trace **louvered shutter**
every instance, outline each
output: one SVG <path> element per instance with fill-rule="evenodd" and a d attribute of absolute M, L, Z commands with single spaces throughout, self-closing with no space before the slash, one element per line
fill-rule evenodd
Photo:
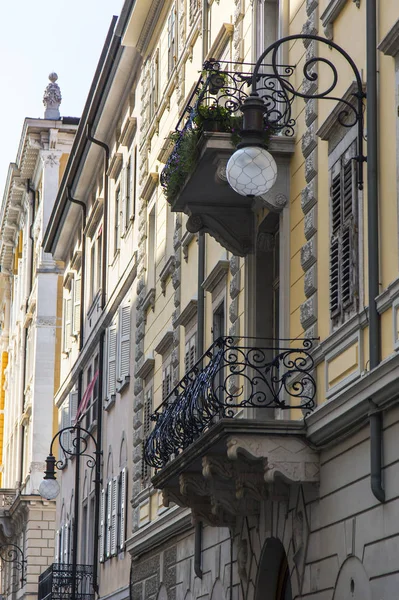
<path fill-rule="evenodd" d="M 116 381 L 117 341 L 117 331 L 116 324 L 114 324 L 109 327 L 108 332 L 108 344 L 107 377 L 107 396 L 109 400 L 115 394 L 116 388 Z"/>
<path fill-rule="evenodd" d="M 119 547 L 120 551 L 124 551 L 126 536 L 126 516 L 127 494 L 127 469 L 123 468 L 120 474 L 120 515 L 119 538 Z"/>
<path fill-rule="evenodd" d="M 63 524 L 60 529 L 60 536 L 59 555 L 59 562 L 62 563 L 64 562 L 64 557 L 65 537 L 65 529 Z"/>
<path fill-rule="evenodd" d="M 106 504 L 106 491 L 104 488 L 101 490 L 100 507 L 100 524 L 99 545 L 100 555 L 99 559 L 102 564 L 105 558 L 105 526 Z M 93 558 L 96 560 L 96 557 Z"/>
<path fill-rule="evenodd" d="M 354 303 L 356 286 L 357 246 L 356 237 L 357 233 L 356 215 L 355 170 L 350 150 L 346 155 L 333 167 L 330 193 L 331 197 L 331 229 L 330 252 L 330 307 L 331 317 L 336 319 L 343 318 L 345 310 L 350 309 Z"/>
<path fill-rule="evenodd" d="M 69 528 L 69 523 L 67 522 L 64 526 L 64 541 L 63 556 L 63 560 L 64 564 L 68 564 L 69 554 L 70 537 L 69 536 L 70 531 Z"/>
<path fill-rule="evenodd" d="M 79 275 L 74 281 L 74 295 L 73 318 L 73 334 L 78 335 L 80 331 L 80 316 L 81 294 L 81 278 Z"/>
<path fill-rule="evenodd" d="M 66 352 L 70 349 L 71 345 L 72 321 L 72 302 L 71 298 L 66 298 L 64 302 L 64 351 Z"/>
<path fill-rule="evenodd" d="M 107 535 L 106 538 L 106 554 L 107 558 L 111 558 L 111 539 L 112 517 L 112 496 L 113 480 L 111 479 L 107 485 L 107 493 L 106 526 Z"/>
<path fill-rule="evenodd" d="M 118 522 L 119 490 L 119 486 L 118 477 L 114 477 L 112 481 L 112 491 L 111 514 L 111 529 L 110 527 L 111 535 L 111 556 L 117 555 L 118 533 Z"/>
<path fill-rule="evenodd" d="M 131 308 L 130 303 L 121 307 L 119 319 L 119 362 L 119 381 L 123 381 L 130 374 L 130 341 L 131 319 Z"/>
<path fill-rule="evenodd" d="M 70 427 L 69 404 L 69 397 L 64 403 L 61 409 L 61 429 L 68 428 Z M 66 450 L 70 448 L 70 433 L 68 429 L 61 434 L 62 455 L 66 458 L 68 456 L 63 452 L 64 447 Z"/>
<path fill-rule="evenodd" d="M 59 554 L 60 536 L 60 532 L 59 528 L 56 532 L 55 539 L 55 563 L 59 563 Z"/>

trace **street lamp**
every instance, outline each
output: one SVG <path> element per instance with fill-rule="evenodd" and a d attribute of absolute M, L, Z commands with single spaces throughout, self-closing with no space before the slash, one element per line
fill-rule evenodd
<path fill-rule="evenodd" d="M 314 35 L 298 34 L 282 38 L 269 46 L 261 55 L 256 63 L 252 76 L 250 95 L 245 99 L 240 108 L 243 114 L 243 126 L 240 134 L 242 139 L 235 152 L 227 162 L 226 175 L 230 186 L 238 193 L 245 196 L 262 196 L 273 186 L 277 178 L 277 167 L 275 161 L 264 145 L 264 128 L 270 126 L 282 131 L 285 125 L 291 133 L 294 121 L 291 117 L 291 106 L 294 96 L 306 99 L 327 99 L 342 103 L 342 108 L 338 115 L 338 122 L 345 127 L 357 126 L 357 154 L 354 158 L 357 163 L 358 188 L 363 190 L 363 164 L 366 160 L 363 151 L 364 119 L 364 99 L 366 98 L 360 73 L 351 57 L 339 46 L 330 40 Z M 323 57 L 314 57 L 307 60 L 303 67 L 303 75 L 308 82 L 318 81 L 318 74 L 314 69 L 319 63 L 326 65 L 331 69 L 332 81 L 325 90 L 315 93 L 297 90 L 280 72 L 277 62 L 278 53 L 282 44 L 297 40 L 306 40 L 319 42 L 338 52 L 349 64 L 355 77 L 356 88 L 351 101 L 332 95 L 338 81 L 338 73 L 334 63 Z M 271 65 L 278 89 L 262 89 L 262 96 L 259 92 L 258 85 L 262 78 L 261 68 L 265 57 L 271 52 Z M 276 110 L 277 102 L 280 108 Z"/>
<path fill-rule="evenodd" d="M 74 426 L 63 428 L 56 433 L 51 441 L 49 454 L 46 460 L 46 468 L 44 477 L 39 487 L 39 494 L 47 500 L 53 500 L 58 496 L 60 489 L 56 476 L 56 470 L 63 470 L 66 466 L 66 459 L 75 457 L 74 502 L 74 510 L 71 576 L 71 600 L 75 600 L 76 596 L 77 572 L 77 549 L 79 522 L 79 505 L 80 499 L 79 495 L 80 477 L 80 458 L 84 456 L 88 469 L 95 469 L 95 502 L 94 531 L 98 532 L 99 518 L 99 510 L 101 475 L 101 452 L 96 440 L 90 432 L 82 427 L 79 420 Z M 97 569 L 98 537 L 96 532 L 94 539 L 93 584 L 94 591 L 98 591 L 97 580 Z M 57 461 L 53 453 L 53 445 L 57 439 L 65 457 Z M 63 434 L 69 434 L 72 444 L 65 446 Z M 94 446 L 94 453 L 88 453 L 88 446 L 91 439 Z"/>

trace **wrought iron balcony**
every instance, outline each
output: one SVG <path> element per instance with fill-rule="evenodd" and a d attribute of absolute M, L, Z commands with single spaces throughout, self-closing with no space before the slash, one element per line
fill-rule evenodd
<path fill-rule="evenodd" d="M 293 340 L 285 340 L 283 345 L 278 344 L 267 346 L 262 345 L 262 341 L 251 338 L 222 337 L 215 341 L 206 352 L 186 374 L 151 417 L 155 424 L 154 428 L 145 443 L 144 456 L 146 463 L 156 469 L 160 469 L 191 445 L 205 430 L 222 418 L 233 418 L 240 409 L 247 408 L 259 409 L 268 408 L 313 410 L 315 405 L 316 383 L 312 374 L 314 363 L 311 353 L 313 343 L 311 339 Z"/>
<path fill-rule="evenodd" d="M 293 138 L 295 121 L 292 117 L 292 104 L 294 97 L 288 91 L 295 68 L 287 65 L 276 66 L 275 72 L 270 65 L 265 65 L 258 77 L 258 90 L 266 105 L 264 121 L 264 138 L 278 165 L 278 177 L 275 186 L 261 200 L 243 197 L 234 192 L 227 183 L 225 172 L 226 164 L 240 139 L 239 135 L 242 125 L 240 108 L 243 101 L 250 93 L 253 65 L 248 63 L 236 64 L 225 62 L 208 61 L 171 136 L 173 148 L 160 177 L 161 184 L 173 211 L 186 213 L 189 217 L 187 227 L 192 233 L 203 229 L 218 240 L 223 246 L 237 255 L 244 256 L 253 250 L 254 209 L 260 205 L 278 212 L 284 208 L 288 196 L 289 160 L 295 145 Z"/>
<path fill-rule="evenodd" d="M 39 576 L 38 596 L 38 600 L 68 600 L 72 597 L 73 575 L 72 564 L 54 563 Z M 93 565 L 77 565 L 75 577 L 75 600 L 94 600 L 93 579 Z"/>

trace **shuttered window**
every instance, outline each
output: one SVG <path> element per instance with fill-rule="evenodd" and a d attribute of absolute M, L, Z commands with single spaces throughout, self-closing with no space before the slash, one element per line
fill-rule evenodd
<path fill-rule="evenodd" d="M 186 373 L 195 365 L 196 361 L 196 333 L 194 333 L 186 340 L 185 349 L 185 371 Z"/>
<path fill-rule="evenodd" d="M 130 340 L 131 318 L 131 308 L 130 304 L 121 307 L 119 318 L 119 359 L 118 378 L 119 382 L 123 382 L 125 378 L 129 376 L 130 370 Z"/>
<path fill-rule="evenodd" d="M 158 93 L 159 84 L 158 86 L 159 76 L 159 70 L 158 63 L 159 65 L 158 49 L 151 60 L 150 68 L 150 72 L 149 107 L 149 120 L 152 120 L 156 112 L 158 105 Z M 173 65 L 171 68 L 173 69 Z"/>
<path fill-rule="evenodd" d="M 126 538 L 126 516 L 127 494 L 127 469 L 123 468 L 120 474 L 119 481 L 119 500 L 120 504 L 119 517 L 119 550 L 122 551 L 124 550 Z"/>
<path fill-rule="evenodd" d="M 106 557 L 109 558 L 111 557 L 111 535 L 112 513 L 112 500 L 113 480 L 110 480 L 107 485 L 107 497 L 106 520 Z"/>
<path fill-rule="evenodd" d="M 143 451 L 144 447 L 145 441 L 149 434 L 151 429 L 151 416 L 153 408 L 153 390 L 152 386 L 146 389 L 145 393 L 145 397 L 143 411 Z M 148 485 L 151 471 L 149 465 L 145 462 L 144 457 L 143 453 L 142 464 L 142 487 L 144 488 Z"/>
<path fill-rule="evenodd" d="M 354 151 L 351 147 L 333 167 L 331 175 L 330 201 L 331 213 L 330 267 L 330 313 L 334 324 L 340 324 L 357 308 L 358 290 L 358 239 L 356 174 L 355 165 L 353 159 Z"/>
<path fill-rule="evenodd" d="M 107 367 L 107 397 L 109 401 L 116 392 L 116 375 L 117 347 L 117 330 L 116 323 L 113 323 L 108 330 L 108 344 Z"/>
<path fill-rule="evenodd" d="M 111 489 L 112 489 L 111 498 L 111 511 L 110 534 L 110 555 L 113 556 L 117 554 L 118 542 L 118 518 L 119 498 L 118 500 L 119 492 L 119 484 L 118 477 L 114 477 L 112 480 L 112 484 Z"/>
<path fill-rule="evenodd" d="M 73 328 L 72 326 L 73 335 L 77 336 L 80 331 L 80 315 L 81 293 L 81 278 L 80 276 L 74 279 L 74 293 L 73 316 Z"/>
<path fill-rule="evenodd" d="M 101 490 L 100 507 L 100 530 L 99 539 L 100 559 L 100 563 L 104 562 L 105 558 L 105 544 L 106 534 L 105 536 L 106 530 L 106 491 L 104 488 Z"/>
<path fill-rule="evenodd" d="M 69 450 L 71 443 L 71 437 L 69 429 L 70 425 L 69 406 L 69 397 L 64 403 L 61 409 L 61 429 L 67 429 L 60 435 L 61 457 L 64 461 L 68 456 L 65 451 Z"/>
<path fill-rule="evenodd" d="M 199 4 L 198 0 L 189 0 L 189 21 L 190 25 L 192 24 L 195 17 L 198 11 Z"/>
<path fill-rule="evenodd" d="M 64 352 L 69 352 L 71 346 L 72 324 L 72 299 L 73 298 L 69 297 L 64 299 L 64 323 L 63 348 Z"/>
<path fill-rule="evenodd" d="M 170 358 L 165 362 L 167 363 L 163 365 L 162 380 L 162 401 L 165 400 L 171 391 L 172 385 L 171 386 L 172 380 L 172 368 Z"/>
<path fill-rule="evenodd" d="M 174 5 L 168 19 L 168 76 L 169 78 L 175 66 L 176 56 L 176 24 L 175 7 Z"/>

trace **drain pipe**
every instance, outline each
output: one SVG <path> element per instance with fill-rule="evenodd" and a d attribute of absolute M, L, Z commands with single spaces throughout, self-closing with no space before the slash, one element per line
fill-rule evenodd
<path fill-rule="evenodd" d="M 84 231 L 86 226 L 86 222 L 87 210 L 86 205 L 84 202 L 72 197 L 70 186 L 66 188 L 67 195 L 67 199 L 71 202 L 77 204 L 82 210 L 82 233 L 81 250 L 82 254 L 81 267 L 81 284 L 80 307 L 80 321 L 79 350 L 82 350 L 84 341 L 84 323 L 85 301 L 85 260 L 86 262 L 85 250 L 86 246 L 85 241 L 85 235 Z"/>
<path fill-rule="evenodd" d="M 97 454 L 95 484 L 94 550 L 93 578 L 95 589 L 98 593 L 98 554 L 99 540 L 98 535 L 100 520 L 100 506 L 101 484 L 102 480 L 101 475 L 101 464 L 100 457 L 102 454 L 102 430 L 103 408 L 103 399 L 102 397 L 104 384 L 103 377 L 103 371 L 105 336 L 105 331 L 102 331 L 100 336 L 99 345 L 99 365 L 100 365 L 98 382 L 99 394 L 97 412 Z M 104 198 L 102 248 L 101 301 L 101 309 L 105 310 L 106 298 L 107 268 L 107 247 L 108 225 L 108 190 L 109 182 L 108 171 L 110 150 L 107 144 L 93 137 L 91 131 L 91 125 L 87 123 L 86 136 L 89 141 L 101 147 L 104 151 L 104 179 L 103 188 Z"/>
<path fill-rule="evenodd" d="M 376 368 L 380 361 L 380 318 L 377 310 L 376 299 L 379 293 L 379 230 L 378 197 L 378 110 L 377 87 L 377 38 L 376 29 L 377 17 L 376 0 L 367 0 L 366 7 L 366 23 L 367 103 L 367 147 L 368 221 L 368 242 L 369 254 L 368 258 L 369 312 L 369 338 L 370 370 Z M 383 441 L 382 418 L 381 413 L 373 411 L 369 415 L 370 429 L 370 454 L 371 490 L 376 499 L 381 502 L 385 502 L 385 493 L 382 487 L 382 449 Z"/>
<path fill-rule="evenodd" d="M 205 233 L 201 230 L 198 235 L 198 265 L 197 316 L 197 357 L 201 357 L 204 352 L 204 334 L 205 312 L 205 300 L 204 291 L 202 286 L 205 276 Z M 195 528 L 195 544 L 194 569 L 196 576 L 202 579 L 203 574 L 201 566 L 202 542 L 202 521 L 197 521 Z"/>

